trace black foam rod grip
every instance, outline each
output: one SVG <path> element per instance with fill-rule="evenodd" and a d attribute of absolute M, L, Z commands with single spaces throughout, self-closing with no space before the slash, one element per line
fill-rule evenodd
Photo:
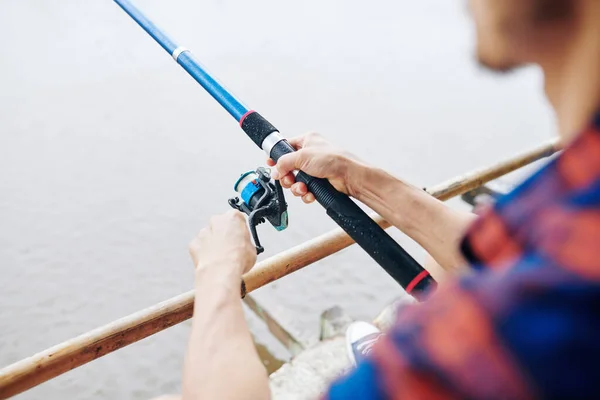
<path fill-rule="evenodd" d="M 435 282 L 426 270 L 413 258 L 348 196 L 336 190 L 328 180 L 313 177 L 301 171 L 296 175 L 296 180 L 306 184 L 309 191 L 313 193 L 316 199 L 326 210 L 328 215 L 362 248 L 397 282 L 420 301 L 427 290 L 435 286 Z M 271 151 L 270 157 L 276 161 L 282 156 L 295 151 L 287 141 L 283 140 L 275 145 Z"/>

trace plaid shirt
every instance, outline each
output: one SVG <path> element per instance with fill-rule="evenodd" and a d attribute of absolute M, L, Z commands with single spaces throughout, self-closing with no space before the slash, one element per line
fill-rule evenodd
<path fill-rule="evenodd" d="M 374 348 L 370 359 L 331 387 L 327 399 L 408 399 L 412 400 L 461 399 L 600 399 L 600 241 L 600 113 L 592 125 L 558 157 L 512 192 L 502 198 L 474 224 L 463 242 L 462 250 L 475 272 L 452 283 L 443 286 L 425 303 L 411 307 L 400 314 L 396 325 Z"/>

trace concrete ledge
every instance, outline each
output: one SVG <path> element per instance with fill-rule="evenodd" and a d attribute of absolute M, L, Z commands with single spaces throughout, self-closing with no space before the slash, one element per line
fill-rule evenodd
<path fill-rule="evenodd" d="M 312 400 L 319 399 L 325 392 L 332 381 L 341 376 L 350 368 L 350 361 L 347 356 L 345 339 L 342 335 L 338 337 L 321 342 L 303 352 L 288 363 L 284 364 L 280 369 L 272 374 L 270 380 L 271 391 L 273 400 Z"/>
<path fill-rule="evenodd" d="M 270 381 L 272 397 L 275 400 L 312 400 L 320 398 L 327 389 L 330 383 L 350 369 L 351 363 L 346 352 L 345 332 L 352 319 L 344 310 L 336 306 L 322 313 L 320 320 L 320 342 L 302 352 L 271 375 Z"/>
<path fill-rule="evenodd" d="M 346 373 L 352 367 L 346 350 L 345 333 L 347 326 L 352 322 L 352 318 L 339 307 L 334 307 L 321 314 L 321 341 L 303 351 L 271 375 L 270 383 L 273 400 L 312 400 L 319 399 L 325 392 L 332 381 Z M 395 302 L 384 309 L 373 322 L 380 328 L 385 331 L 393 324 L 398 308 L 415 303 L 415 299 L 408 295 L 404 295 Z"/>

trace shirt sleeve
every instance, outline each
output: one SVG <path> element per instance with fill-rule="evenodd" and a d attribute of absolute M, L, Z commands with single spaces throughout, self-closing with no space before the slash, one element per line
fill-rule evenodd
<path fill-rule="evenodd" d="M 575 278 L 558 269 L 539 271 L 533 265 L 505 275 L 495 274 L 467 278 L 442 288 L 427 301 L 402 311 L 394 328 L 375 345 L 369 360 L 332 386 L 326 398 L 332 400 L 357 398 L 369 400 L 406 399 L 414 400 L 465 399 L 599 398 L 600 390 L 593 382 L 598 382 L 600 375 L 594 361 L 600 356 L 600 344 L 594 338 L 600 331 L 600 322 L 592 306 L 600 298 L 597 286 Z"/>

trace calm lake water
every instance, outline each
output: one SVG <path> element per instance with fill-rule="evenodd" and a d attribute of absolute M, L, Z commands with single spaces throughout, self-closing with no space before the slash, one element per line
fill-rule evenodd
<path fill-rule="evenodd" d="M 192 288 L 192 266 L 187 253 L 187 243 L 212 214 L 226 211 L 236 177 L 264 162 L 262 153 L 242 134 L 234 121 L 110 0 L 0 0 L 0 330 L 0 366 L 4 366 L 81 333 Z M 481 71 L 472 58 L 473 36 L 462 1 L 433 0 L 409 1 L 306 0 L 301 2 L 220 0 L 137 0 L 138 5 L 214 70 L 239 96 L 290 135 L 316 129 L 362 157 L 418 185 L 427 186 L 532 147 L 554 134 L 553 119 L 543 98 L 541 75 L 533 68 L 503 78 Z M 256 292 L 256 298 L 306 340 L 316 338 L 319 312 L 339 304 L 356 318 L 370 318 L 399 294 L 399 288 L 361 251 L 353 247 Z M 177 390 L 190 323 L 185 323 L 53 380 L 19 397 L 23 399 L 142 399 Z M 281 234 L 262 224 L 259 231 L 269 256 L 334 228 L 318 205 L 307 206 L 290 198 L 290 228 Z M 248 316 L 255 337 L 279 357 L 287 357 L 258 320 Z M 398 233 L 394 235 L 418 258 L 424 254 Z"/>

